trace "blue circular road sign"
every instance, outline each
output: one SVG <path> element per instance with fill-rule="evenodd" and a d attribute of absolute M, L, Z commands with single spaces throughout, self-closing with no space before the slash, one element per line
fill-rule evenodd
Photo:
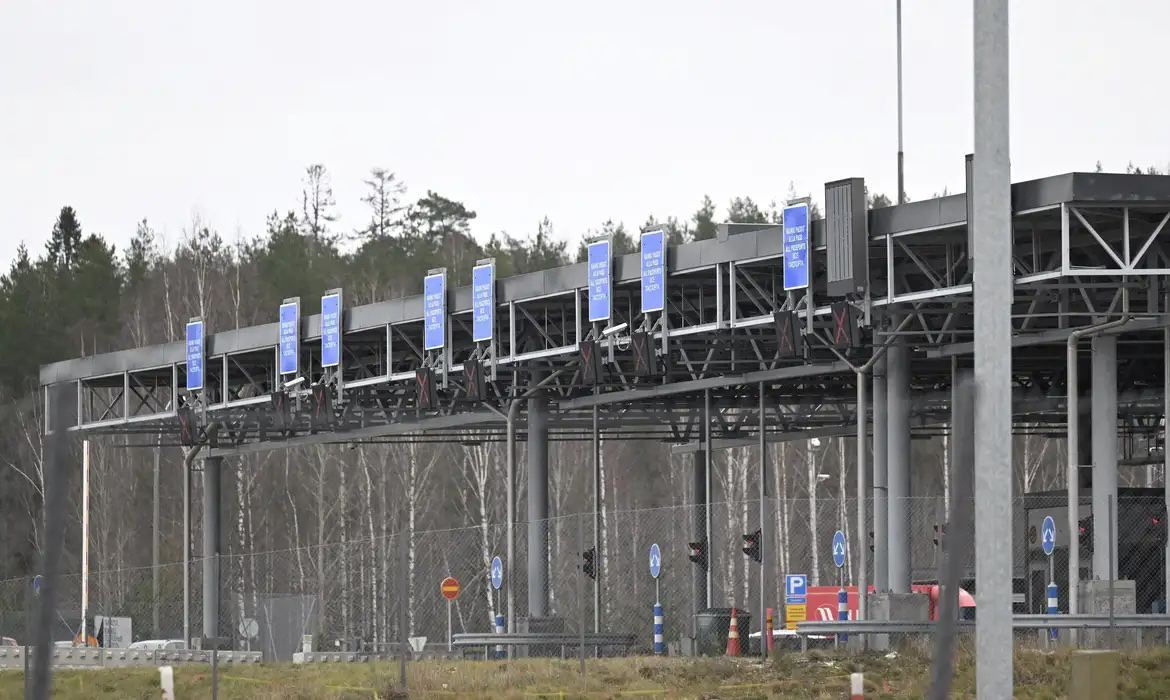
<path fill-rule="evenodd" d="M 32 581 L 32 589 L 35 595 L 39 595 L 43 584 L 43 576 L 38 574 L 39 575 L 35 575 Z"/>
<path fill-rule="evenodd" d="M 839 530 L 835 532 L 832 541 L 832 551 L 834 564 L 839 568 L 844 566 L 846 558 L 846 541 L 844 533 Z"/>
<path fill-rule="evenodd" d="M 661 552 L 658 544 L 655 543 L 651 545 L 649 559 L 650 571 L 652 578 L 658 578 L 661 572 Z"/>
<path fill-rule="evenodd" d="M 491 582 L 494 588 L 497 590 L 501 589 L 503 578 L 503 571 L 502 562 L 499 556 L 496 556 L 492 561 L 490 570 Z"/>
<path fill-rule="evenodd" d="M 1055 547 L 1055 524 L 1052 516 L 1046 516 L 1042 524 L 1041 532 L 1042 548 L 1045 555 L 1052 555 Z"/>

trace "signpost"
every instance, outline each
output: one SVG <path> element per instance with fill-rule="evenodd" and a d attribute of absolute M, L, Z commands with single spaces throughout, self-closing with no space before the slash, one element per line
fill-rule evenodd
<path fill-rule="evenodd" d="M 611 317 L 612 302 L 611 289 L 611 243 L 609 239 L 603 239 L 589 244 L 587 260 L 588 267 L 589 301 L 588 305 L 590 322 L 607 322 Z"/>
<path fill-rule="evenodd" d="M 205 364 L 204 359 L 205 345 L 204 322 L 199 318 L 194 318 L 189 321 L 186 327 L 186 389 L 190 392 L 201 391 L 204 387 L 204 370 Z"/>
<path fill-rule="evenodd" d="M 342 294 L 341 289 L 328 291 L 321 299 L 321 361 L 322 367 L 336 367 L 340 365 L 342 346 L 341 320 L 342 302 Z"/>
<path fill-rule="evenodd" d="M 655 543 L 650 546 L 649 561 L 650 574 L 655 581 L 656 603 L 659 601 L 659 579 L 661 572 L 662 559 L 659 544 Z"/>
<path fill-rule="evenodd" d="M 808 213 L 808 202 L 800 202 L 788 205 L 783 212 L 783 255 L 784 265 L 783 269 L 784 291 L 806 289 L 809 285 L 809 252 L 810 244 Z"/>
<path fill-rule="evenodd" d="M 1051 615 L 1059 614 L 1058 588 L 1055 582 L 1054 563 L 1055 538 L 1056 534 L 1054 519 L 1050 516 L 1046 516 L 1042 522 L 1041 533 L 1041 540 L 1042 550 L 1049 560 L 1049 583 L 1046 588 L 1047 612 Z M 1051 641 L 1056 641 L 1058 637 L 1057 629 L 1051 628 L 1047 637 Z M 1069 547 L 1074 546 L 1070 538 Z"/>
<path fill-rule="evenodd" d="M 787 574 L 785 580 L 785 621 L 787 630 L 795 630 L 797 623 L 807 619 L 807 576 L 800 574 Z"/>
<path fill-rule="evenodd" d="M 472 311 L 473 321 L 472 326 L 474 342 L 489 342 L 493 339 L 494 321 L 494 261 L 486 260 L 474 267 L 472 273 Z"/>
<path fill-rule="evenodd" d="M 663 231 L 658 230 L 643 233 L 641 237 L 641 313 L 662 312 L 665 306 L 665 235 Z"/>
<path fill-rule="evenodd" d="M 453 635 L 452 616 L 452 607 L 454 600 L 458 597 L 460 590 L 460 586 L 457 580 L 452 577 L 447 577 L 441 583 L 441 593 L 447 602 L 448 651 L 452 650 Z"/>
<path fill-rule="evenodd" d="M 839 569 L 843 568 L 846 560 L 846 541 L 844 533 L 840 530 L 835 532 L 832 541 L 832 553 L 835 566 Z"/>
<path fill-rule="evenodd" d="M 1055 548 L 1055 525 L 1054 520 L 1051 516 L 1047 516 L 1043 521 L 1041 531 L 1042 548 L 1045 555 L 1051 557 Z"/>
<path fill-rule="evenodd" d="M 439 350 L 445 348 L 446 325 L 446 310 L 445 269 L 431 270 L 424 279 L 424 351 Z"/>
<path fill-rule="evenodd" d="M 43 576 L 39 574 L 35 575 L 32 581 L 32 589 L 34 594 L 38 596 L 40 595 L 43 582 Z"/>
<path fill-rule="evenodd" d="M 497 591 L 501 588 L 503 579 L 503 569 L 502 562 L 499 556 L 496 556 L 492 561 L 490 571 L 490 577 L 492 585 Z"/>
<path fill-rule="evenodd" d="M 279 374 L 284 375 L 297 375 L 299 366 L 299 331 L 300 327 L 299 310 L 299 298 L 285 299 L 279 307 Z"/>

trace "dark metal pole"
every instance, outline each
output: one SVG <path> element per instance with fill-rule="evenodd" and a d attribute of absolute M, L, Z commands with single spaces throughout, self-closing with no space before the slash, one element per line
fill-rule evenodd
<path fill-rule="evenodd" d="M 159 610 L 160 568 L 159 570 L 160 552 L 160 482 L 161 438 L 160 433 L 159 444 L 154 451 L 153 478 L 152 541 L 152 625 L 153 635 L 156 639 L 161 637 Z"/>
<path fill-rule="evenodd" d="M 760 627 L 760 641 L 761 658 L 768 657 L 768 636 L 766 611 L 768 591 L 768 572 L 771 561 L 770 554 L 774 539 L 770 536 L 771 522 L 768 494 L 768 471 L 766 429 L 765 385 L 762 381 L 759 385 L 758 415 L 759 443 L 759 457 L 760 463 L 759 476 L 760 522 L 760 544 L 759 609 L 757 613 Z"/>
<path fill-rule="evenodd" d="M 579 635 L 578 655 L 579 659 L 580 673 L 585 674 L 585 613 L 583 592 L 585 573 L 582 567 L 578 574 L 576 584 L 579 615 L 578 631 Z M 577 536 L 578 550 L 584 553 L 584 523 L 582 514 L 578 514 L 577 523 Z M 596 417 L 596 407 L 593 413 Z"/>
<path fill-rule="evenodd" d="M 203 579 L 203 638 L 215 638 L 219 637 L 220 585 L 220 573 L 218 569 L 218 557 L 221 547 L 221 529 L 220 506 L 222 457 L 205 458 L 203 465 L 203 554 L 204 558 L 202 567 Z"/>
<path fill-rule="evenodd" d="M 704 539 L 707 547 L 706 552 L 707 560 L 705 586 L 705 596 L 706 606 L 709 606 L 713 595 L 713 582 L 712 571 L 713 561 L 712 524 L 710 502 L 712 470 L 711 401 L 710 390 L 704 390 L 704 418 L 703 422 L 704 438 L 704 476 L 705 480 L 704 493 Z"/>
<path fill-rule="evenodd" d="M 405 697 L 407 690 L 407 681 L 406 658 L 410 650 L 409 643 L 408 615 L 409 595 L 409 579 L 408 560 L 409 538 L 408 533 L 399 533 L 399 568 L 401 573 L 400 584 L 400 597 L 399 614 L 400 618 L 399 661 L 399 680 L 401 691 Z"/>
<path fill-rule="evenodd" d="M 595 405 L 592 409 L 594 495 L 593 514 L 594 526 L 593 539 L 595 550 L 597 575 L 593 582 L 593 605 L 594 609 L 593 629 L 594 633 L 600 633 L 602 612 L 601 607 L 601 579 L 604 574 L 601 564 L 603 560 L 602 554 L 602 527 L 601 512 L 604 486 L 602 482 L 601 465 L 602 454 L 599 427 L 599 408 Z"/>
<path fill-rule="evenodd" d="M 67 452 L 68 448 L 66 428 L 68 418 L 66 412 L 68 397 L 65 383 L 50 387 L 50 412 L 47 428 L 53 430 L 47 437 L 45 448 L 47 484 L 45 497 L 46 529 L 40 570 L 43 576 L 34 642 L 34 654 L 30 697 L 34 700 L 48 700 L 51 690 L 51 629 L 56 611 L 58 579 L 58 573 L 65 532 L 66 497 L 71 471 L 67 464 Z"/>
<path fill-rule="evenodd" d="M 902 23 L 901 0 L 897 0 L 896 7 L 897 49 L 897 117 L 898 139 L 897 170 L 898 204 L 905 204 L 904 173 L 903 130 L 903 100 L 902 77 Z"/>

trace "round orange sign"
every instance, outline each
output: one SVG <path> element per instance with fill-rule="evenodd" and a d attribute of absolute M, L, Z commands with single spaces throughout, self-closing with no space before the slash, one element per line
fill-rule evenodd
<path fill-rule="evenodd" d="M 457 580 L 451 577 L 448 577 L 441 582 L 441 592 L 444 598 L 448 600 L 452 600 L 456 599 L 460 591 L 460 586 Z"/>

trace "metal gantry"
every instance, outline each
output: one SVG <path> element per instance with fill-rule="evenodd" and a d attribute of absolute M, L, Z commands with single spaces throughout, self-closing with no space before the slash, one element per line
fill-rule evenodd
<path fill-rule="evenodd" d="M 64 385 L 77 396 L 65 428 L 88 435 L 115 434 L 142 446 L 200 441 L 205 459 L 311 444 L 396 441 L 595 440 L 599 430 L 614 439 L 648 439 L 671 443 L 675 451 L 694 453 L 697 493 L 695 536 L 709 535 L 710 460 L 713 449 L 882 430 L 872 483 L 859 479 L 862 506 L 873 495 L 876 521 L 875 580 L 895 591 L 907 586 L 904 553 L 889 549 L 905 525 L 906 509 L 885 495 L 907 490 L 908 436 L 948 430 L 955 372 L 966 371 L 977 342 L 968 197 L 960 194 L 866 211 L 863 180 L 856 178 L 826 184 L 826 219 L 807 222 L 807 287 L 784 283 L 795 240 L 783 225 L 725 223 L 716 238 L 661 248 L 661 266 L 649 267 L 643 251 L 617 257 L 603 249 L 588 262 L 502 279 L 476 273 L 471 287 L 430 286 L 423 295 L 346 308 L 339 289 L 325 295 L 325 324 L 315 300 L 300 299 L 296 320 L 223 331 L 204 325 L 201 390 L 188 392 L 187 342 L 177 342 L 48 364 L 40 370 L 47 405 L 51 387 Z M 1134 450 L 1113 462 L 1142 458 L 1162 436 L 1166 397 L 1163 341 L 1168 310 L 1164 280 L 1170 272 L 1170 176 L 1070 173 L 1011 185 L 1010 222 L 999 235 L 1010 239 L 1010 334 L 997 351 L 1010 358 L 1010 398 L 1016 431 L 1063 436 L 1069 414 L 1088 409 L 1082 394 L 1068 401 L 1069 365 L 1092 375 L 1092 394 L 1110 393 L 1109 376 L 1068 341 L 1090 326 L 1125 320 L 1097 332 L 1113 340 L 1096 341 L 1116 356 L 1116 412 L 1105 418 Z M 514 470 L 508 524 L 516 521 Z M 1075 487 L 1101 491 L 1104 477 Z M 656 283 L 661 302 L 646 303 Z M 544 609 L 542 601 L 529 601 L 530 612 Z M 530 479 L 547 472 L 529 468 Z"/>

